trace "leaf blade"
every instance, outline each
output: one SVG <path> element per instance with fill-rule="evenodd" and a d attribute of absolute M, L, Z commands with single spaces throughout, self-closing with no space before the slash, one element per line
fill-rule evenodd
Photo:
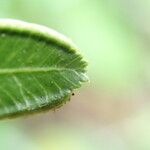
<path fill-rule="evenodd" d="M 85 73 L 87 64 L 83 59 L 81 55 L 76 53 L 77 48 L 68 39 L 64 37 L 60 34 L 52 30 L 45 27 L 33 24 L 20 21 L 10 20 L 0 20 L 0 118 L 12 117 L 41 111 L 58 107 L 71 98 L 71 92 L 75 89 L 80 87 L 82 83 L 88 80 Z"/>

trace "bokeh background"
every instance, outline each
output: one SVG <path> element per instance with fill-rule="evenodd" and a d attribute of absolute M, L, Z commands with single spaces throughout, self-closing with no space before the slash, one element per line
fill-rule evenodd
<path fill-rule="evenodd" d="M 19 118 L 11 120 L 4 120 L 0 121 L 0 150 L 150 150 L 150 61 L 150 0 L 0 0 L 0 18 L 13 18 L 45 25 L 54 29 L 70 37 L 76 44 L 79 48 L 82 54 L 89 63 L 88 72 L 90 79 L 90 83 L 85 84 L 80 90 L 76 90 L 72 100 L 57 111 L 44 113 L 23 118 Z"/>

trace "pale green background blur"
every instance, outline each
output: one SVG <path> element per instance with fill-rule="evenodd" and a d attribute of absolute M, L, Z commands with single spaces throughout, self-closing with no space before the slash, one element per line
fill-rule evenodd
<path fill-rule="evenodd" d="M 55 112 L 50 112 L 33 116 L 11 120 L 4 120 L 0 121 L 0 150 L 150 150 L 150 0 L 0 0 L 0 18 L 13 18 L 45 25 L 54 29 L 70 37 L 76 44 L 89 63 L 88 72 L 91 82 L 86 84 L 79 90 L 75 90 L 75 95 L 71 101 Z"/>

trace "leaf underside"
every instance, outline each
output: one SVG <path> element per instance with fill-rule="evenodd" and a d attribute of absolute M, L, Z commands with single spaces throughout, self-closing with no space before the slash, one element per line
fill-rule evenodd
<path fill-rule="evenodd" d="M 70 99 L 73 90 L 80 87 L 82 83 L 88 80 L 85 74 L 86 71 L 85 68 L 87 64 L 84 60 L 83 62 L 81 55 L 77 54 L 75 46 L 61 35 L 55 32 L 42 26 L 37 26 L 33 24 L 19 21 L 9 20 L 0 20 L 0 119 L 5 118 L 9 118 L 18 116 L 42 111 L 52 109 L 59 107 L 68 100 Z"/>

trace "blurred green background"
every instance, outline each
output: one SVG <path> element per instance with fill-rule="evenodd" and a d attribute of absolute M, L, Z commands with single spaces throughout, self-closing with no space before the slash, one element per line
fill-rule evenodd
<path fill-rule="evenodd" d="M 57 111 L 40 114 L 23 118 L 19 118 L 12 120 L 4 120 L 0 121 L 0 150 L 150 150 L 150 68 L 149 70 L 150 62 L 150 0 L 0 0 L 0 18 L 13 18 L 45 25 L 54 29 L 70 37 L 76 44 L 89 63 L 88 72 L 91 82 L 84 85 L 80 91 L 75 91 L 75 95 L 72 100 Z"/>

